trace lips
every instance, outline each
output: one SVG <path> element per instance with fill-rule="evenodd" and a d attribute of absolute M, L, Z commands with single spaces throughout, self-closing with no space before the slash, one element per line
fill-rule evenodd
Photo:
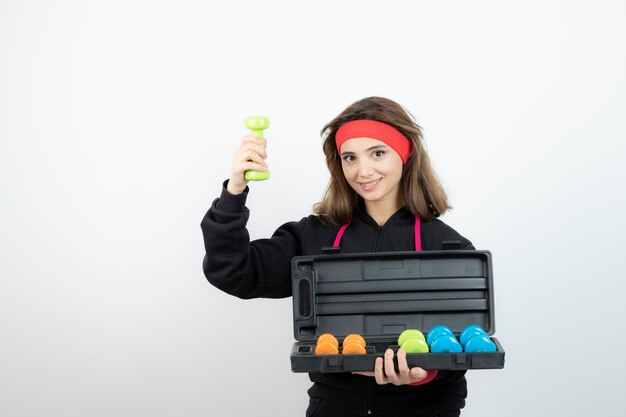
<path fill-rule="evenodd" d="M 379 178 L 379 179 L 367 182 L 359 182 L 360 187 L 364 190 L 367 191 L 371 191 L 376 188 L 376 187 L 381 180 L 381 178 Z"/>

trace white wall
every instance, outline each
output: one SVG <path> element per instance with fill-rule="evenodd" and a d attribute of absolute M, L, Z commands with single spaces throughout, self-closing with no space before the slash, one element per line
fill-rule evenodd
<path fill-rule="evenodd" d="M 624 50 L 626 6 L 621 1 L 362 1 L 65 1 L 1 1 L 0 13 L 0 416 L 108 416 L 305 415 L 307 375 L 291 373 L 288 355 L 293 340 L 291 300 L 237 300 L 211 287 L 202 276 L 201 218 L 229 174 L 231 156 L 245 130 L 241 121 L 250 114 L 266 114 L 273 120 L 268 136 L 272 180 L 251 186 L 251 236 L 264 238 L 285 221 L 302 218 L 320 197 L 327 180 L 318 130 L 351 102 L 369 95 L 388 96 L 410 109 L 424 128 L 430 155 L 456 207 L 444 220 L 495 257 L 497 336 L 506 349 L 506 369 L 469 372 L 470 395 L 463 416 L 618 415 L 623 372 L 624 322 L 624 166 L 626 162 L 626 56 Z"/>

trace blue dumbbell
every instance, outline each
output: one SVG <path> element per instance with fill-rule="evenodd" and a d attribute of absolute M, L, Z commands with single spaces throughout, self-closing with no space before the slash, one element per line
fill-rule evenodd
<path fill-rule="evenodd" d="M 453 334 L 442 333 L 431 342 L 431 352 L 454 352 L 452 353 L 462 352 L 463 350 L 461 345 Z"/>
<path fill-rule="evenodd" d="M 495 344 L 490 339 L 488 335 L 480 334 L 475 334 L 466 341 L 465 347 L 465 352 L 496 352 L 497 348 Z"/>
<path fill-rule="evenodd" d="M 449 334 L 453 336 L 455 336 L 454 335 L 450 328 L 444 325 L 439 325 L 432 328 L 431 328 L 427 334 L 426 339 L 427 345 L 431 345 L 434 340 L 439 336 L 443 334 Z"/>
<path fill-rule="evenodd" d="M 471 336 L 476 335 L 476 334 L 489 336 L 488 335 L 486 331 L 481 327 L 477 325 L 471 325 L 467 326 L 461 331 L 459 336 L 459 340 L 462 345 L 465 345 Z"/>

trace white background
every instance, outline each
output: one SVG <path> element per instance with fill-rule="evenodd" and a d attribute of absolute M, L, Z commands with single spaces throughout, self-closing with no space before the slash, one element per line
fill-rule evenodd
<path fill-rule="evenodd" d="M 244 133 L 243 118 L 257 114 L 269 115 L 272 125 L 267 132 L 271 181 L 251 185 L 249 230 L 254 238 L 269 236 L 280 224 L 306 216 L 321 196 L 328 178 L 321 151 L 320 128 L 353 101 L 373 94 L 388 97 L 407 107 L 423 127 L 430 156 L 456 208 L 442 219 L 482 248 L 494 253 L 497 336 L 507 351 L 505 369 L 468 372 L 469 398 L 463 416 L 620 416 L 623 408 L 624 291 L 626 120 L 626 7 L 622 1 L 228 1 L 0 1 L 0 415 L 4 417 L 45 416 L 130 416 L 305 415 L 308 376 L 290 372 L 289 354 L 293 339 L 291 299 L 243 301 L 220 292 L 205 281 L 201 269 L 203 248 L 199 222 L 229 174 L 232 154 Z"/>

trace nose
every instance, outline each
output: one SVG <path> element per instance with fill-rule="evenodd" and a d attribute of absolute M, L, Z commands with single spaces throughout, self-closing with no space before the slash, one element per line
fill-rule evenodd
<path fill-rule="evenodd" d="M 366 178 L 371 176 L 374 172 L 374 170 L 372 164 L 366 159 L 368 158 L 360 158 L 358 164 L 359 162 L 358 170 L 360 178 L 361 177 Z"/>

